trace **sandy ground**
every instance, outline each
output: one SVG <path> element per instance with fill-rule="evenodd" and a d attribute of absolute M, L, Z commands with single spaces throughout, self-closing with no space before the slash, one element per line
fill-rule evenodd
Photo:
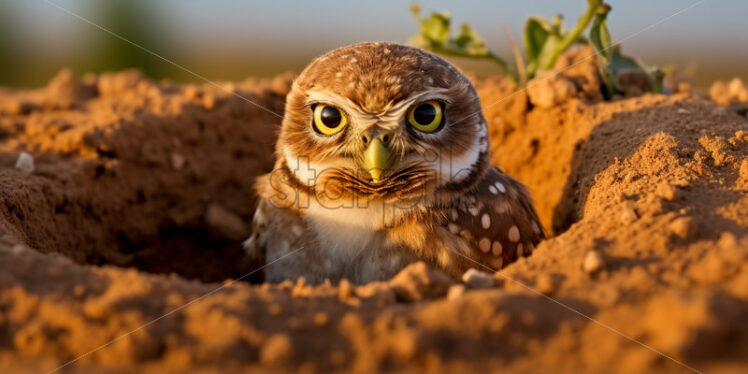
<path fill-rule="evenodd" d="M 65 70 L 39 91 L 0 90 L 0 372 L 46 372 L 84 355 L 59 371 L 69 373 L 293 371 L 308 372 L 440 371 L 565 372 L 742 372 L 748 361 L 748 120 L 732 110 L 686 92 L 668 96 L 643 94 L 633 86 L 626 96 L 603 103 L 594 65 L 583 64 L 520 92 L 500 79 L 476 80 L 490 128 L 495 162 L 529 187 L 544 225 L 554 234 L 531 255 L 494 275 L 494 287 L 474 290 L 416 263 L 390 281 L 356 287 L 350 284 L 309 286 L 304 281 L 256 285 L 254 275 L 232 282 L 257 266 L 242 259 L 239 247 L 254 209 L 253 178 L 271 167 L 274 136 L 280 119 L 233 93 L 281 114 L 291 76 L 227 84 L 230 93 L 209 85 L 199 86 L 152 82 L 131 71 L 76 78 Z M 33 156 L 33 171 L 15 167 L 22 150 Z M 733 105 L 726 82 L 714 98 L 724 106 Z M 567 56 L 558 67 L 573 63 L 575 56 Z"/>

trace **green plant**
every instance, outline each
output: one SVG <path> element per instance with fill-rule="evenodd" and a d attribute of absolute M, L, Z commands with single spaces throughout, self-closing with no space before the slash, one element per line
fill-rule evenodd
<path fill-rule="evenodd" d="M 432 11 L 429 16 L 422 19 L 420 6 L 413 4 L 410 11 L 415 15 L 420 27 L 419 33 L 410 38 L 410 44 L 447 56 L 487 59 L 496 62 L 513 81 L 523 82 L 533 78 L 540 72 L 552 69 L 560 55 L 575 43 L 584 44 L 593 44 L 597 51 L 600 70 L 608 97 L 621 89 L 616 84 L 618 75 L 628 72 L 642 72 L 649 78 L 654 92 L 661 92 L 661 74 L 658 70 L 645 67 L 639 60 L 623 55 L 618 45 L 613 45 L 605 20 L 611 8 L 601 0 L 587 0 L 587 7 L 573 28 L 567 32 L 560 15 L 555 15 L 550 21 L 542 17 L 529 17 L 524 25 L 523 36 L 524 59 L 515 43 L 510 39 L 514 47 L 517 70 L 512 70 L 503 58 L 487 49 L 484 41 L 471 26 L 463 23 L 457 36 L 450 36 L 450 27 L 451 19 L 448 12 L 437 13 Z M 591 24 L 589 42 L 582 34 Z"/>
<path fill-rule="evenodd" d="M 409 44 L 444 55 L 467 58 L 487 59 L 498 63 L 511 78 L 516 79 L 504 59 L 488 50 L 483 39 L 478 35 L 472 27 L 465 23 L 461 25 L 459 33 L 455 36 L 450 36 L 450 28 L 451 18 L 448 12 L 437 13 L 432 11 L 428 17 L 420 18 L 421 9 L 419 5 L 413 4 L 410 8 L 420 25 L 420 32 L 409 39 Z"/>
<path fill-rule="evenodd" d="M 598 55 L 598 63 L 608 97 L 622 90 L 618 85 L 618 77 L 622 74 L 630 72 L 643 73 L 648 79 L 654 93 L 662 93 L 662 74 L 659 69 L 646 67 L 640 60 L 622 54 L 620 44 L 613 44 L 611 36 L 606 24 L 607 16 L 611 8 L 607 5 L 603 5 L 598 11 L 590 31 L 590 40 L 592 45 L 596 48 Z"/>

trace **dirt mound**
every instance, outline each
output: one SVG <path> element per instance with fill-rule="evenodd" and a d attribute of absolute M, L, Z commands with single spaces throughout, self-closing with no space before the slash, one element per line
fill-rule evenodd
<path fill-rule="evenodd" d="M 529 187 L 543 221 L 555 234 L 532 254 L 496 274 L 496 287 L 473 290 L 419 264 L 410 266 L 390 282 L 309 286 L 305 282 L 255 285 L 244 282 L 205 283 L 244 275 L 254 266 L 241 260 L 238 244 L 254 207 L 252 178 L 270 168 L 277 118 L 247 100 L 281 114 L 289 77 L 224 85 L 229 92 L 210 85 L 194 86 L 151 82 L 133 71 L 77 78 L 64 71 L 42 90 L 24 92 L 0 89 L 0 367 L 15 372 L 47 371 L 85 354 L 65 372 L 393 371 L 428 370 L 599 372 L 689 372 L 687 365 L 701 371 L 739 372 L 748 356 L 748 160 L 748 120 L 694 95 L 647 95 L 603 103 L 593 70 L 581 63 L 533 89 L 519 90 L 499 78 L 476 81 L 491 132 L 495 162 Z M 22 150 L 33 156 L 33 171 L 14 168 Z"/>

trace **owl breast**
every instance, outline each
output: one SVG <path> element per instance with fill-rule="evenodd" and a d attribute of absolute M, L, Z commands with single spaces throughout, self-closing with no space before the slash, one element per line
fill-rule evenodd
<path fill-rule="evenodd" d="M 385 204 L 374 201 L 362 206 L 327 207 L 315 202 L 297 211 L 275 207 L 269 200 L 262 200 L 253 221 L 255 235 L 244 244 L 250 255 L 262 253 L 266 264 L 273 262 L 272 266 L 267 266 L 264 271 L 266 281 L 275 282 L 303 277 L 311 283 L 319 283 L 327 279 L 336 282 L 344 278 L 358 284 L 388 279 L 417 258 L 400 243 L 392 241 L 389 234 Z"/>

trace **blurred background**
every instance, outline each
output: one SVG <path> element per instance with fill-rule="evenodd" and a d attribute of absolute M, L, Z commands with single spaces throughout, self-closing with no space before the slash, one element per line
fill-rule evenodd
<path fill-rule="evenodd" d="M 361 41 L 383 40 L 404 42 L 417 31 L 417 23 L 409 11 L 410 1 L 374 1 L 352 2 L 321 0 L 315 1 L 159 0 L 48 0 L 86 20 L 132 41 L 209 79 L 222 80 L 241 80 L 250 76 L 270 76 L 286 71 L 299 71 L 313 57 L 333 48 Z M 607 0 L 613 9 L 608 21 L 614 41 L 624 39 L 623 48 L 627 54 L 640 57 L 648 64 L 675 68 L 681 74 L 690 76 L 697 88 L 707 86 L 712 80 L 748 76 L 746 38 L 748 34 L 748 2 L 743 0 L 707 0 L 689 10 L 675 14 L 699 0 Z M 137 67 L 154 79 L 196 82 L 198 78 L 129 44 L 43 0 L 0 0 L 0 86 L 31 87 L 42 85 L 64 66 L 78 74 Z M 489 47 L 511 61 L 511 49 L 500 28 L 503 23 L 519 42 L 526 16 L 563 14 L 569 28 L 586 7 L 585 0 L 471 1 L 418 1 L 424 12 L 449 10 L 453 18 L 453 30 L 463 22 L 469 22 L 487 42 Z M 497 67 L 491 64 L 457 60 L 457 65 L 482 75 L 497 73 Z"/>

